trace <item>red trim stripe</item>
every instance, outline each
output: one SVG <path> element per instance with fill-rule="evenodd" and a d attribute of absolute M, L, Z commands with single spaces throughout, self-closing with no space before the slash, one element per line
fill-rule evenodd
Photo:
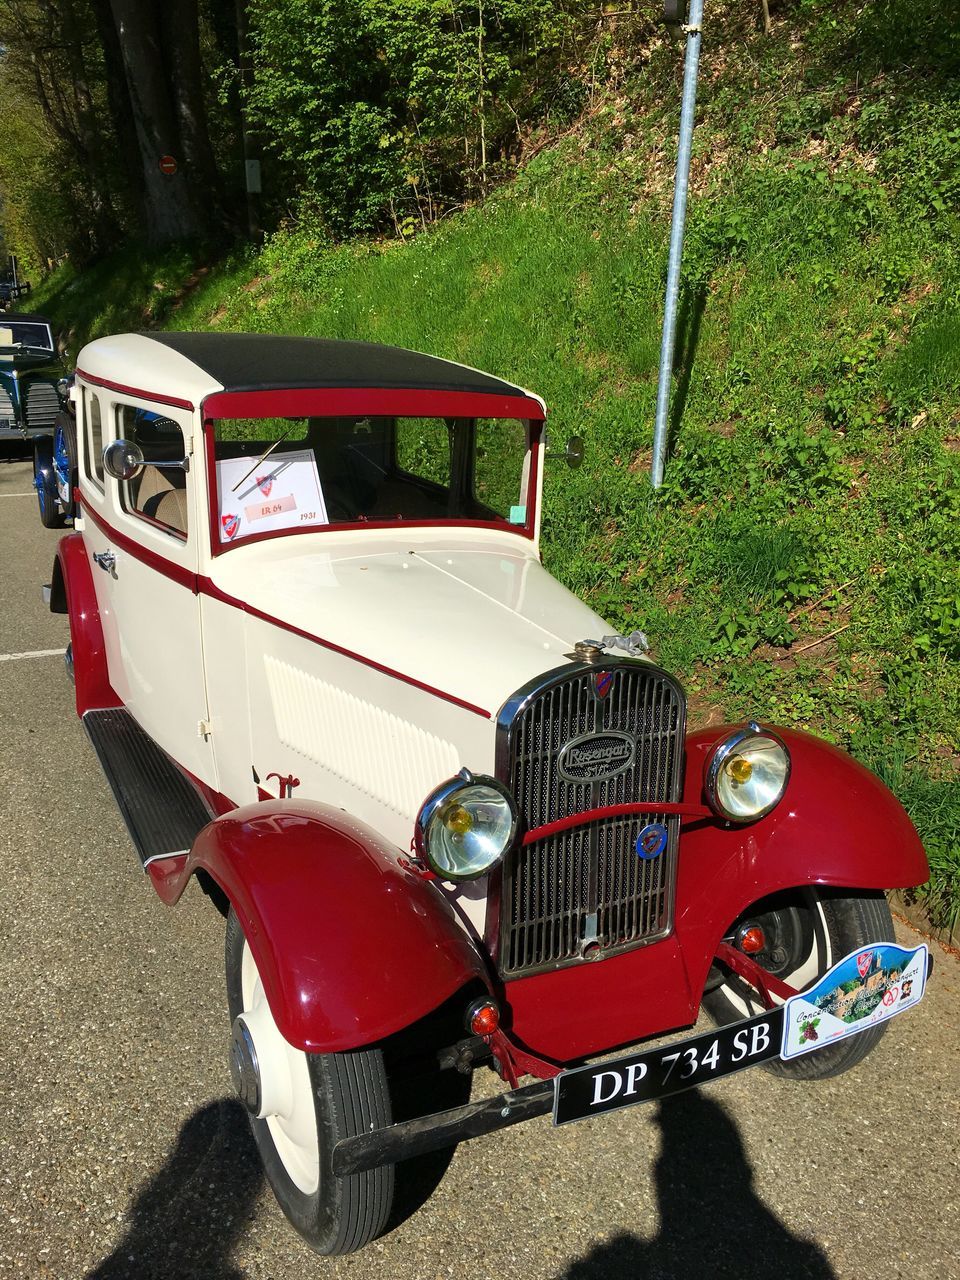
<path fill-rule="evenodd" d="M 256 391 L 214 392 L 204 398 L 202 408 L 205 419 L 358 415 L 391 416 L 439 416 L 495 418 L 513 418 L 542 421 L 546 414 L 538 401 L 526 395 L 401 388 L 314 387 Z"/>
<path fill-rule="evenodd" d="M 224 592 L 210 578 L 200 577 L 198 581 L 199 592 L 209 597 L 312 642 L 349 659 L 360 663 L 392 678 L 408 684 L 422 691 L 451 703 L 486 719 L 492 719 L 491 712 L 371 659 L 268 614 L 252 605 Z"/>
<path fill-rule="evenodd" d="M 618 817 L 652 813 L 661 814 L 678 814 L 684 817 L 697 818 L 714 817 L 712 811 L 705 805 L 686 803 L 658 802 L 645 802 L 621 804 L 583 811 L 530 830 L 524 836 L 521 844 L 525 846 L 561 832 L 590 822 Z"/>
<path fill-rule="evenodd" d="M 99 387 L 144 400 L 193 411 L 196 407 L 192 402 L 140 388 L 133 387 L 111 381 L 85 372 L 77 367 L 76 376 L 85 381 Z"/>
<path fill-rule="evenodd" d="M 491 719 L 491 713 L 486 710 L 439 689 L 275 617 L 221 590 L 211 579 L 196 574 L 144 547 L 113 527 L 95 510 L 81 493 L 80 501 L 84 511 L 98 527 L 116 546 L 164 576 L 198 594 L 202 594 L 359 663 L 484 718 Z"/>
<path fill-rule="evenodd" d="M 125 552 L 167 578 L 188 589 L 195 595 L 198 591 L 198 578 L 196 573 L 172 561 L 145 547 L 107 522 L 80 491 L 79 500 L 84 512 L 110 541 Z"/>

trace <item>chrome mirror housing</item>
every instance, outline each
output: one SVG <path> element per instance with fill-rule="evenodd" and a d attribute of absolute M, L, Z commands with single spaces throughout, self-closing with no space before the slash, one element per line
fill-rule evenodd
<path fill-rule="evenodd" d="M 569 468 L 576 469 L 580 467 L 583 461 L 585 453 L 584 441 L 582 437 L 575 435 L 568 438 L 565 447 L 564 454 L 564 458 Z"/>
<path fill-rule="evenodd" d="M 585 451 L 583 438 L 577 435 L 572 436 L 567 439 L 562 452 L 554 449 L 548 434 L 546 438 L 545 451 L 547 459 L 551 461 L 558 458 L 562 458 L 572 470 L 580 467 L 584 459 Z"/>
<path fill-rule="evenodd" d="M 110 476 L 118 480 L 127 481 L 136 477 L 144 466 L 144 457 L 141 449 L 136 443 L 120 439 L 110 444 L 103 451 L 103 468 Z"/>

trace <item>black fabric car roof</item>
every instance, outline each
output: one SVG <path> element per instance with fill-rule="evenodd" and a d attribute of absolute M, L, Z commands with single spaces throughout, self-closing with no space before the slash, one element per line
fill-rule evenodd
<path fill-rule="evenodd" d="M 50 326 L 51 322 L 47 317 L 36 314 L 31 314 L 15 312 L 5 312 L 0 314 L 0 327 L 12 321 L 17 322 L 29 322 L 38 323 Z"/>
<path fill-rule="evenodd" d="M 352 387 L 475 392 L 524 397 L 525 391 L 500 379 L 439 358 L 394 347 L 362 342 L 259 334 L 154 332 L 141 335 L 172 348 L 221 383 L 227 391 L 277 390 L 287 388 L 328 387 Z"/>

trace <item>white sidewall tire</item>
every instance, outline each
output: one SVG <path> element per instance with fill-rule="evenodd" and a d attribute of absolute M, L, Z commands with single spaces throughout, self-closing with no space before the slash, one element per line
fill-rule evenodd
<path fill-rule="evenodd" d="M 267 1179 L 285 1215 L 315 1251 L 327 1256 L 351 1253 L 380 1235 L 387 1226 L 394 1198 L 394 1167 L 387 1166 L 342 1178 L 334 1176 L 330 1164 L 333 1148 L 341 1139 L 389 1125 L 392 1121 L 388 1084 L 382 1053 L 376 1048 L 331 1054 L 308 1054 L 285 1043 L 291 1073 L 292 1107 L 287 1117 L 249 1118 Z M 231 908 L 227 921 L 226 942 L 227 991 L 231 1025 L 239 1013 L 257 1014 L 252 1020 L 259 1034 L 265 1025 L 257 994 L 263 988 L 237 916 Z M 268 1046 L 266 1056 L 273 1069 L 283 1064 L 276 1045 Z M 316 1145 L 314 1154 L 304 1149 L 311 1134 Z"/>

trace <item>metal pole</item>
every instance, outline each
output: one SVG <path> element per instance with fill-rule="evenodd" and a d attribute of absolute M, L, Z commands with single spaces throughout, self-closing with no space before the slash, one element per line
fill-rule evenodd
<path fill-rule="evenodd" d="M 235 5 L 240 79 L 240 113 L 241 137 L 244 160 L 246 202 L 248 233 L 250 241 L 258 245 L 262 237 L 259 216 L 259 198 L 262 190 L 260 161 L 258 153 L 257 139 L 248 125 L 246 97 L 252 87 L 253 73 L 249 47 L 246 0 L 237 0 Z"/>
<path fill-rule="evenodd" d="M 655 489 L 662 485 L 666 451 L 681 260 L 686 211 L 701 39 L 703 0 L 690 0 L 688 22 L 684 29 L 687 36 L 678 152 L 666 291 L 651 474 L 651 482 Z"/>

